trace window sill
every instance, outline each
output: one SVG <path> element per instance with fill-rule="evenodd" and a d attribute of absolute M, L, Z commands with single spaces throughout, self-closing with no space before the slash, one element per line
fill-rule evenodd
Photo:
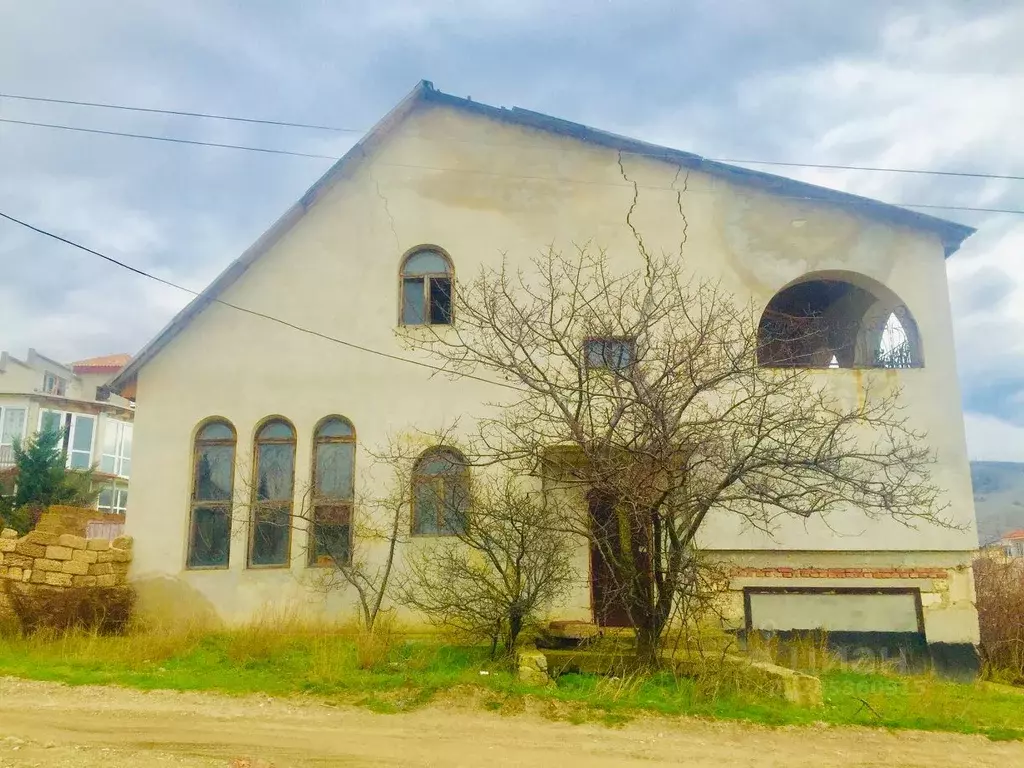
<path fill-rule="evenodd" d="M 290 561 L 289 563 L 277 564 L 247 564 L 245 570 L 256 570 L 260 571 L 265 570 L 289 570 L 291 566 Z"/>
<path fill-rule="evenodd" d="M 185 571 L 192 572 L 225 571 L 229 570 L 229 566 L 227 565 L 194 566 L 187 566 L 186 564 Z"/>

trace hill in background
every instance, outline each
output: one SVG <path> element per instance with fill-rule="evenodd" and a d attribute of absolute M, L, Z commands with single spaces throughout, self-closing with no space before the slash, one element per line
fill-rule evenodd
<path fill-rule="evenodd" d="M 1006 462 L 976 461 L 970 463 L 980 543 L 987 544 L 1011 530 L 1024 528 L 1024 463 Z"/>

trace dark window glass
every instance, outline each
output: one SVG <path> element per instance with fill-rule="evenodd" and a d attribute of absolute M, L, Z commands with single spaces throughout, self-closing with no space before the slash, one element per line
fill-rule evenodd
<path fill-rule="evenodd" d="M 230 511 L 219 506 L 193 506 L 188 564 L 189 568 L 206 567 L 227 567 L 229 558 L 230 528 Z"/>
<path fill-rule="evenodd" d="M 187 561 L 188 568 L 227 567 L 229 559 L 235 444 L 234 428 L 224 422 L 213 422 L 202 428 L 197 436 L 194 448 L 194 469 Z M 121 504 L 127 504 L 126 493 Z"/>
<path fill-rule="evenodd" d="M 423 250 L 415 253 L 408 257 L 403 265 L 402 271 L 401 322 L 406 325 L 437 324 L 452 324 L 452 270 L 448 259 L 437 251 Z"/>
<path fill-rule="evenodd" d="M 249 566 L 287 565 L 290 559 L 290 535 L 294 476 L 295 434 L 293 429 L 287 422 L 276 420 L 268 423 L 259 430 L 255 449 L 256 461 L 255 485 L 251 521 Z"/>
<path fill-rule="evenodd" d="M 635 343 L 628 339 L 590 339 L 584 342 L 584 351 L 586 364 L 589 368 L 615 370 L 623 370 L 627 368 L 634 362 L 635 354 Z"/>
<path fill-rule="evenodd" d="M 318 427 L 314 440 L 314 491 L 313 508 L 314 514 L 309 546 L 309 561 L 311 565 L 335 565 L 349 562 L 351 555 L 351 518 L 354 493 L 355 433 L 350 423 L 340 418 L 331 418 Z"/>
<path fill-rule="evenodd" d="M 438 448 L 428 451 L 418 462 L 413 475 L 413 533 L 423 535 L 453 535 L 464 531 L 467 520 L 468 496 L 468 471 L 464 457 L 453 449 Z"/>
<path fill-rule="evenodd" d="M 430 323 L 435 324 L 451 324 L 452 317 L 451 294 L 451 278 L 440 278 L 436 277 L 430 279 Z"/>

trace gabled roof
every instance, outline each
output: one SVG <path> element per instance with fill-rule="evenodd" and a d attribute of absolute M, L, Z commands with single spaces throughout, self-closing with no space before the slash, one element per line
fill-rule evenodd
<path fill-rule="evenodd" d="M 353 170 L 355 165 L 419 104 L 434 103 L 518 125 L 565 136 L 622 152 L 646 156 L 727 179 L 732 182 L 791 198 L 823 202 L 854 210 L 866 216 L 936 234 L 942 241 L 947 258 L 974 232 L 974 228 L 867 198 L 766 173 L 705 159 L 699 155 L 640 141 L 526 109 L 495 107 L 440 92 L 428 81 L 423 80 L 339 160 L 279 219 L 148 343 L 108 385 L 112 391 L 123 392 L 134 380 L 139 370 L 190 321 L 242 275 L 254 261 L 271 248 L 315 202 L 323 190 Z"/>
<path fill-rule="evenodd" d="M 1008 540 L 1015 540 L 1024 539 L 1024 529 L 1019 530 L 1015 530 L 1005 534 L 1001 539 Z"/>
<path fill-rule="evenodd" d="M 115 373 L 125 366 L 131 359 L 131 355 L 126 353 L 95 357 L 77 361 L 71 363 L 71 368 L 77 374 L 88 373 L 107 373 L 111 374 Z"/>

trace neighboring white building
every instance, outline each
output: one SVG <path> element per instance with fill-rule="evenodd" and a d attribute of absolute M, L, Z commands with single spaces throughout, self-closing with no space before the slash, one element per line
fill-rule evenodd
<path fill-rule="evenodd" d="M 131 356 L 124 354 L 112 355 L 62 364 L 29 349 L 25 360 L 18 359 L 6 352 L 0 353 L 0 470 L 13 466 L 13 443 L 41 430 L 62 430 L 68 468 L 83 469 L 95 467 L 94 477 L 99 489 L 97 508 L 103 511 L 125 514 L 128 504 L 128 482 L 131 471 L 134 407 L 133 402 L 104 390 L 103 385 L 127 363 Z"/>
<path fill-rule="evenodd" d="M 259 510 L 265 498 L 285 521 L 326 462 L 339 471 L 330 488 L 315 487 L 339 512 L 325 522 L 332 536 L 352 537 L 353 484 L 377 492 L 368 452 L 404 430 L 433 430 L 482 415 L 502 392 L 486 382 L 449 378 L 396 359 L 411 354 L 400 339 L 419 325 L 445 326 L 453 322 L 448 297 L 452 279 L 508 262 L 511 269 L 531 269 L 530 259 L 550 245 L 566 250 L 581 242 L 605 249 L 615 269 L 637 269 L 637 233 L 652 252 L 680 253 L 683 236 L 687 268 L 764 311 L 762 325 L 798 319 L 808 310 L 835 317 L 849 334 L 826 349 L 784 349 L 843 403 L 861 403 L 865 392 L 902 390 L 906 416 L 939 457 L 934 471 L 956 527 L 907 526 L 848 507 L 826 519 L 783 519 L 772 537 L 717 509 L 701 529 L 700 546 L 732 568 L 730 619 L 738 631 L 824 629 L 859 643 L 911 641 L 949 665 L 970 664 L 978 633 L 971 566 L 978 544 L 955 361 L 945 262 L 973 229 L 887 204 L 621 137 L 527 110 L 498 108 L 443 94 L 424 81 L 133 359 L 110 386 L 137 401 L 137 457 L 127 532 L 136 537 L 132 574 L 143 607 L 160 613 L 205 612 L 231 622 L 248 621 L 267 608 L 349 618 L 356 602 L 352 593 L 309 590 L 305 577 L 318 565 L 312 534 L 257 517 L 238 519 L 237 509 Z M 573 560 L 581 581 L 552 617 L 602 621 L 591 550 L 583 540 Z M 447 530 L 412 491 L 412 547 Z M 432 482 L 461 482 L 437 450 L 423 454 L 418 472 Z M 314 335 L 349 341 L 385 353 L 377 356 Z M 316 334 L 254 316 L 258 311 Z"/>

